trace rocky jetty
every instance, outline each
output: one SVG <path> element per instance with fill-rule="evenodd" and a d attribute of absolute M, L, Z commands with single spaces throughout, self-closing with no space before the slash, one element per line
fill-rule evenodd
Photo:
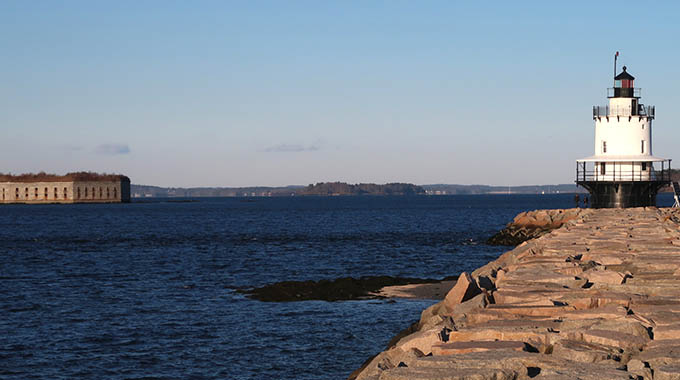
<path fill-rule="evenodd" d="M 579 208 L 573 209 L 537 210 L 520 213 L 503 229 L 488 239 L 487 243 L 494 245 L 499 245 L 516 246 L 526 241 L 537 238 L 546 234 L 555 229 L 559 228 L 564 224 L 578 217 L 584 210 Z"/>
<path fill-rule="evenodd" d="M 524 243 L 470 274 L 463 273 L 444 300 L 423 311 L 420 321 L 393 339 L 387 350 L 368 360 L 350 379 L 406 380 L 503 379 L 680 379 L 680 211 L 673 209 L 638 208 L 621 209 L 579 210 L 576 217 L 549 233 Z"/>

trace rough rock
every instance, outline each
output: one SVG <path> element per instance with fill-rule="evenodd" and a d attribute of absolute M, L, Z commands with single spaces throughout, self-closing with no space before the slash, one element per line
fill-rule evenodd
<path fill-rule="evenodd" d="M 621 354 L 621 350 L 614 348 L 593 343 L 589 343 L 577 340 L 563 339 L 553 345 L 552 354 L 561 358 L 578 362 L 585 362 L 592 363 L 601 362 L 607 360 L 620 360 Z"/>
<path fill-rule="evenodd" d="M 388 358 L 378 355 L 363 372 L 370 373 L 373 379 L 585 379 L 590 380 L 625 379 L 680 379 L 680 226 L 680 210 L 650 208 L 531 212 L 520 214 L 512 223 L 541 230 L 540 236 L 525 242 L 491 262 L 461 277 L 460 286 L 449 293 L 446 300 L 425 310 L 418 325 L 421 330 L 401 339 Z M 406 358 L 395 364 L 399 355 Z"/>
<path fill-rule="evenodd" d="M 569 209 L 565 210 L 537 210 L 520 213 L 502 230 L 487 240 L 489 244 L 500 245 L 515 246 L 525 241 L 537 238 L 559 228 L 566 223 L 577 218 L 581 214 L 583 210 L 579 209 Z"/>
<path fill-rule="evenodd" d="M 441 343 L 432 346 L 432 355 L 445 355 L 460 354 L 474 352 L 480 352 L 492 350 L 512 349 L 518 351 L 524 351 L 527 346 L 524 342 L 518 341 L 465 341 L 461 342 Z"/>
<path fill-rule="evenodd" d="M 497 380 L 514 380 L 518 378 L 518 373 L 511 370 L 487 368 L 461 369 L 453 372 L 446 369 L 432 368 L 415 368 L 401 367 L 393 370 L 384 372 L 380 375 L 379 380 L 488 380 L 492 379 Z"/>
<path fill-rule="evenodd" d="M 448 337 L 448 333 L 446 332 L 446 328 L 441 328 L 435 327 L 430 329 L 416 332 L 401 339 L 396 345 L 396 347 L 404 351 L 409 351 L 413 349 L 416 349 L 426 355 L 432 354 L 432 346 L 443 341 L 442 338 L 442 332 Z"/>
<path fill-rule="evenodd" d="M 461 273 L 455 286 L 448 293 L 442 303 L 447 310 L 453 310 L 454 307 L 476 296 L 481 293 L 481 291 L 476 282 L 467 272 Z"/>
<path fill-rule="evenodd" d="M 654 372 L 653 378 L 656 380 L 680 380 L 680 365 L 665 365 L 654 368 Z"/>

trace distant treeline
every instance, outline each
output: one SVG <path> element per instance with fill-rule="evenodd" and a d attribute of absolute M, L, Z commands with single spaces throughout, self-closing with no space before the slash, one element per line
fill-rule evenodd
<path fill-rule="evenodd" d="M 248 187 L 236 188 L 214 187 L 184 188 L 162 187 L 132 184 L 131 187 L 131 196 L 136 198 L 143 197 L 233 197 L 278 196 L 294 196 L 299 189 L 303 188 L 303 186 L 271 187 Z"/>
<path fill-rule="evenodd" d="M 420 186 L 406 183 L 376 184 L 351 184 L 340 182 L 315 183 L 307 186 L 225 188 L 217 187 L 185 188 L 169 188 L 131 184 L 132 197 L 259 197 L 302 196 L 306 195 L 323 196 L 348 195 L 447 195 L 474 194 L 498 194 L 502 193 L 521 194 L 541 194 L 586 192 L 582 188 L 578 188 L 573 184 L 522 186 L 507 187 L 503 186 L 473 185 L 451 185 L 447 184 L 425 185 Z"/>
<path fill-rule="evenodd" d="M 315 195 L 322 196 L 345 195 L 414 195 L 425 194 L 425 190 L 421 187 L 412 184 L 396 183 L 382 185 L 374 184 L 350 184 L 338 182 L 310 184 L 309 186 L 265 187 L 219 188 L 208 187 L 194 188 L 169 188 L 131 184 L 132 197 L 227 197 L 296 196 Z"/>
<path fill-rule="evenodd" d="M 390 183 L 382 185 L 378 184 L 351 184 L 340 182 L 333 182 L 329 183 L 323 183 L 311 184 L 297 193 L 301 195 L 334 196 L 339 195 L 424 195 L 425 191 L 421 186 L 405 183 Z"/>

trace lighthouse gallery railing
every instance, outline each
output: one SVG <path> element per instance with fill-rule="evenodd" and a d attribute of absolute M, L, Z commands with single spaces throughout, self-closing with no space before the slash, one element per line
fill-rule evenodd
<path fill-rule="evenodd" d="M 577 162 L 576 178 L 576 182 L 600 181 L 621 182 L 647 181 L 656 182 L 671 182 L 671 160 L 661 161 L 661 170 L 656 170 L 651 162 L 647 163 L 647 170 L 643 171 L 638 168 L 637 171 L 634 164 L 640 162 L 606 162 L 613 165 L 607 167 L 607 172 L 604 174 L 592 167 L 588 167 L 586 162 Z M 631 169 L 623 169 L 620 164 L 630 165 Z M 617 169 L 617 163 L 619 166 Z"/>
<path fill-rule="evenodd" d="M 655 106 L 649 106 L 639 105 L 635 111 L 631 106 L 612 107 L 608 106 L 593 106 L 593 118 L 609 117 L 622 116 L 635 116 L 648 117 L 655 118 Z"/>

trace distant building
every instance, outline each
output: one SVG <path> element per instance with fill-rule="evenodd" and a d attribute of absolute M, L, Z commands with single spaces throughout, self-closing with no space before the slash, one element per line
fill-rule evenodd
<path fill-rule="evenodd" d="M 17 175 L 0 175 L 0 203 L 5 204 L 23 203 L 34 204 L 61 203 L 125 203 L 130 202 L 130 179 L 123 175 L 111 175 L 81 172 L 82 173 L 70 173 L 62 176 L 42 173 Z"/>

